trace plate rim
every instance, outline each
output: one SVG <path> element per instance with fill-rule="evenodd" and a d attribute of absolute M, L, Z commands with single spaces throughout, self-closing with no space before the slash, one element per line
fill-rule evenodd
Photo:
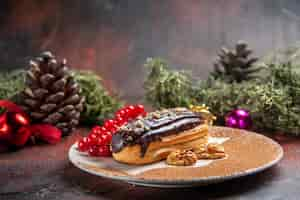
<path fill-rule="evenodd" d="M 76 167 L 90 174 L 101 177 L 109 179 L 121 181 L 134 183 L 138 184 L 138 183 L 170 185 L 186 185 L 206 183 L 211 183 L 227 181 L 233 179 L 242 177 L 261 172 L 275 165 L 283 159 L 284 153 L 283 149 L 280 144 L 268 137 L 264 135 L 253 132 L 247 131 L 249 133 L 258 135 L 265 138 L 278 147 L 279 153 L 277 157 L 273 160 L 259 167 L 253 168 L 243 171 L 235 173 L 230 175 L 218 176 L 211 176 L 198 178 L 186 179 L 175 179 L 177 180 L 167 179 L 163 180 L 157 179 L 146 179 L 144 178 L 125 175 L 112 175 L 87 169 L 80 164 L 80 162 L 73 160 L 72 155 L 71 157 L 72 152 L 76 150 L 75 145 L 78 143 L 74 143 L 70 148 L 68 152 L 68 156 L 71 163 Z M 232 128 L 227 128 L 230 129 Z"/>

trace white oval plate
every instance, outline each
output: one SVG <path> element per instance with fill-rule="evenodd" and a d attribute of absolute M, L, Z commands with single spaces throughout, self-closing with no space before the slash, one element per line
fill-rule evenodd
<path fill-rule="evenodd" d="M 93 158 L 84 153 L 77 151 L 77 144 L 72 145 L 69 151 L 69 159 L 74 165 L 82 170 L 94 175 L 110 179 L 123 181 L 131 184 L 143 186 L 166 188 L 173 188 L 192 187 L 217 183 L 257 173 L 271 167 L 280 161 L 283 156 L 283 151 L 280 145 L 269 138 L 255 133 L 241 130 L 222 127 L 212 127 L 210 130 L 210 142 L 224 143 L 226 153 L 228 153 L 227 158 L 220 160 L 199 160 L 194 166 L 186 167 L 176 167 L 166 165 L 164 161 L 148 165 L 140 166 L 135 166 L 118 163 L 112 158 Z M 254 164 L 251 162 L 247 163 L 247 154 L 249 154 L 249 158 L 256 159 L 256 152 L 258 161 Z M 235 165 L 240 162 L 241 167 L 230 167 L 231 163 Z M 259 156 L 263 154 L 267 156 Z"/>

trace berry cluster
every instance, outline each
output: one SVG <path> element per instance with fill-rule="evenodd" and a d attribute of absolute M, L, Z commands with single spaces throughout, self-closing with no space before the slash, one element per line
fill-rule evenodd
<path fill-rule="evenodd" d="M 143 105 L 131 105 L 123 108 L 117 111 L 115 115 L 114 119 L 110 119 L 105 121 L 102 127 L 100 126 L 95 126 L 88 135 L 87 137 L 83 137 L 78 143 L 78 150 L 82 152 L 87 152 L 91 156 L 105 156 L 103 157 L 111 156 L 110 143 L 111 143 L 112 135 L 122 126 L 128 123 L 128 121 L 132 120 L 140 116 L 145 116 L 146 114 L 145 110 Z"/>

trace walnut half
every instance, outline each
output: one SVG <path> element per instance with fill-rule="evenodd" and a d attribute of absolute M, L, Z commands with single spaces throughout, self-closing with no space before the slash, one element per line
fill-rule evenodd
<path fill-rule="evenodd" d="M 197 154 L 198 159 L 220 159 L 225 157 L 226 156 L 224 147 L 222 145 L 214 143 L 212 143 L 207 145 L 206 150 L 198 153 Z"/>
<path fill-rule="evenodd" d="M 224 146 L 216 143 L 211 143 L 207 145 L 207 152 L 210 153 L 225 153 L 225 151 Z"/>
<path fill-rule="evenodd" d="M 168 156 L 166 161 L 168 165 L 185 166 L 189 166 L 195 164 L 197 161 L 197 156 L 193 151 L 189 150 L 178 150 L 171 152 Z"/>

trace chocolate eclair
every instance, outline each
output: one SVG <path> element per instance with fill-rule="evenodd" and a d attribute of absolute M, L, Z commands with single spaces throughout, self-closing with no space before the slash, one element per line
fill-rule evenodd
<path fill-rule="evenodd" d="M 131 164 L 146 164 L 155 162 L 166 158 L 170 152 L 180 149 L 192 148 L 197 146 L 206 144 L 208 140 L 208 126 L 211 122 L 212 119 L 208 113 L 199 112 L 195 112 L 186 108 L 172 108 L 148 113 L 146 117 L 141 117 L 121 127 L 113 137 L 111 147 L 114 159 L 120 162 Z"/>

